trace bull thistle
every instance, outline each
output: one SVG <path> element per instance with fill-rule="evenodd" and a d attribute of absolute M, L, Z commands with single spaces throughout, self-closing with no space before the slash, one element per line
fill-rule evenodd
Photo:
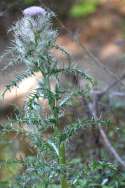
<path fill-rule="evenodd" d="M 44 10 L 43 8 L 34 6 L 28 8 L 23 11 L 23 17 L 10 29 L 14 37 L 11 48 L 9 50 L 10 56 L 11 54 L 13 64 L 25 64 L 26 68 L 25 72 L 17 76 L 16 80 L 11 83 L 7 89 L 18 85 L 23 79 L 33 75 L 38 72 L 40 72 L 42 76 L 38 83 L 36 90 L 33 90 L 26 100 L 24 107 L 25 115 L 17 117 L 17 120 L 26 124 L 28 128 L 23 130 L 23 131 L 29 139 L 36 151 L 36 155 L 26 157 L 23 162 L 24 168 L 23 173 L 17 177 L 16 186 L 19 187 L 38 187 L 51 188 L 54 186 L 58 186 L 62 188 L 69 188 L 77 186 L 78 176 L 75 180 L 75 174 L 72 174 L 71 163 L 67 160 L 66 151 L 67 145 L 70 137 L 76 133 L 80 128 L 86 125 L 90 121 L 77 119 L 72 124 L 64 125 L 64 129 L 60 128 L 60 121 L 65 117 L 65 108 L 72 105 L 73 100 L 77 100 L 77 97 L 84 96 L 88 93 L 90 88 L 93 84 L 92 78 L 82 71 L 72 65 L 70 55 L 61 47 L 55 42 L 58 37 L 58 31 L 53 28 L 52 22 L 55 14 L 49 10 Z M 61 82 L 61 77 L 70 74 L 72 74 L 79 77 L 80 79 L 84 79 L 88 86 L 83 88 L 69 84 L 67 88 Z M 67 63 L 60 62 L 53 54 L 54 49 L 59 51 L 67 57 Z M 45 114 L 44 111 L 44 107 L 39 104 L 41 99 L 48 101 L 48 108 L 49 113 Z M 51 134 L 45 139 L 43 135 L 48 131 L 48 128 L 52 130 Z M 51 79 L 55 81 L 54 91 L 51 86 Z M 18 127 L 11 126 L 15 132 L 20 130 Z M 78 173 L 81 174 L 79 171 L 78 169 Z"/>

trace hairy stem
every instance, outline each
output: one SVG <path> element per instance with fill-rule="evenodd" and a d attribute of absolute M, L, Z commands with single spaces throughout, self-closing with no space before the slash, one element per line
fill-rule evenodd
<path fill-rule="evenodd" d="M 59 161 L 60 165 L 61 165 L 65 166 L 66 162 L 65 155 L 65 144 L 63 143 L 60 144 L 59 153 Z M 70 188 L 70 187 L 67 180 L 66 175 L 65 173 L 61 175 L 61 181 L 60 179 L 61 184 L 61 188 Z"/>

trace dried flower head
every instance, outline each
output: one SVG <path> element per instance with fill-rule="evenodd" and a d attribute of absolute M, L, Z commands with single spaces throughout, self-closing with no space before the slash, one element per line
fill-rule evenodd
<path fill-rule="evenodd" d="M 42 8 L 38 6 L 32 6 L 23 10 L 23 15 L 26 16 L 32 16 L 41 15 L 45 15 L 46 13 L 45 9 Z"/>

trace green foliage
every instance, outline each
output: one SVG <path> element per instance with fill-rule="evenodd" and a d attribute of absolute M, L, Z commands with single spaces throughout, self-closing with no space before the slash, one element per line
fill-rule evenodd
<path fill-rule="evenodd" d="M 30 5 L 36 2 L 36 0 L 23 0 L 24 2 L 24 4 L 29 5 Z"/>
<path fill-rule="evenodd" d="M 99 0 L 83 0 L 81 1 L 80 2 L 80 3 L 74 5 L 70 11 L 70 15 L 73 17 L 77 17 L 86 16 L 90 14 L 95 12 L 97 8 L 97 7 L 99 4 Z"/>
<path fill-rule="evenodd" d="M 15 0 L 10 0 L 12 1 L 8 0 L 1 0 L 0 3 L 1 9 L 2 7 L 7 9 L 8 12 L 13 10 L 17 10 L 16 11 L 21 9 L 22 8 L 27 7 L 25 6 L 30 6 L 36 4 L 38 4 L 38 1 L 36 0 L 17 0 L 19 1 Z"/>
<path fill-rule="evenodd" d="M 15 140 L 10 141 L 7 134 L 6 135 L 2 134 L 0 134 L 0 152 L 1 150 L 0 157 L 0 177 L 2 178 L 2 182 L 0 182 L 1 183 L 0 186 L 0 188 L 2 183 L 3 187 L 5 187 L 3 186 L 9 183 L 7 182 L 11 182 L 14 176 L 16 176 L 17 172 L 21 169 L 21 165 L 17 163 L 13 162 L 12 161 L 8 163 L 7 161 L 9 161 L 13 159 L 14 157 L 14 153 L 11 151 L 14 151 L 14 147 L 16 146 L 16 140 L 14 141 Z M 7 162 L 5 163 L 4 164 L 4 159 Z"/>
<path fill-rule="evenodd" d="M 83 188 L 92 188 L 90 187 L 99 188 L 120 188 L 124 187 L 125 183 L 125 174 L 119 174 L 119 170 L 118 170 L 117 166 L 116 166 L 111 163 L 103 161 L 93 161 L 93 162 L 84 167 L 83 174 L 83 178 L 78 180 L 77 185 L 76 187 L 78 188 L 82 187 Z"/>

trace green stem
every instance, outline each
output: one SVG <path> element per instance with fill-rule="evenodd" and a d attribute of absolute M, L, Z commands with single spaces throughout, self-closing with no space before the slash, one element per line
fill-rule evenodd
<path fill-rule="evenodd" d="M 66 162 L 65 155 L 65 144 L 63 143 L 60 144 L 59 153 L 59 162 L 60 164 L 65 166 Z M 61 181 L 60 179 L 61 183 L 61 188 L 70 188 L 68 182 L 66 178 L 66 174 L 62 174 L 61 177 Z"/>
<path fill-rule="evenodd" d="M 64 166 L 66 165 L 65 152 L 65 145 L 63 141 L 61 144 L 60 142 L 59 153 L 59 164 Z M 55 100 L 54 104 L 55 110 L 54 112 L 53 105 L 52 106 L 50 105 L 52 111 L 56 121 L 55 126 L 54 132 L 55 131 L 59 131 L 58 122 L 59 124 L 59 115 L 57 110 L 56 112 L 57 108 L 56 110 L 57 106 L 57 100 Z M 61 188 L 70 188 L 70 187 L 67 180 L 66 175 L 67 174 L 61 174 L 61 180 L 60 178 Z M 49 76 L 46 81 L 47 81 L 48 89 L 51 90 Z"/>

